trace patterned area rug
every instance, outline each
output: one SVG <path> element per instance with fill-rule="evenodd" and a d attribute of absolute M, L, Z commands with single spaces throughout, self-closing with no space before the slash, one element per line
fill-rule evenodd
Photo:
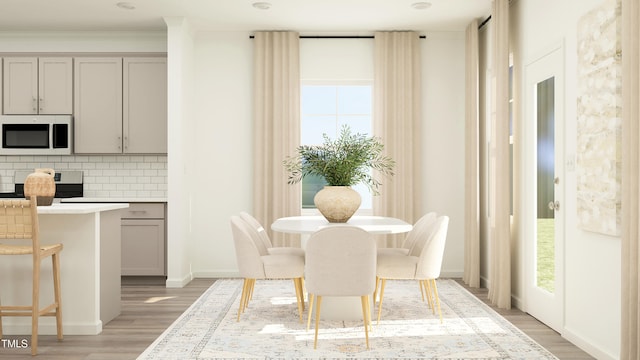
<path fill-rule="evenodd" d="M 138 359 L 315 359 L 557 359 L 554 356 L 454 281 L 446 279 L 437 281 L 444 320 L 442 324 L 422 300 L 417 281 L 387 281 L 382 317 L 379 325 L 374 324 L 370 337 L 370 350 L 366 349 L 362 321 L 337 321 L 321 320 L 317 351 L 313 349 L 314 325 L 312 321 L 310 332 L 306 330 L 306 313 L 304 324 L 299 321 L 292 280 L 263 280 L 256 283 L 253 299 L 237 323 L 237 309 L 243 281 L 235 279 L 222 279 L 217 281 L 157 339 L 140 355 Z"/>

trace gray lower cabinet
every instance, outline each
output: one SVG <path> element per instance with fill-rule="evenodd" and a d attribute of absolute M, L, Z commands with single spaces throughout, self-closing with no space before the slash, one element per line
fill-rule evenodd
<path fill-rule="evenodd" d="M 129 208 L 122 210 L 121 231 L 122 239 L 121 276 L 166 276 L 165 237 L 165 203 L 131 203 Z"/>

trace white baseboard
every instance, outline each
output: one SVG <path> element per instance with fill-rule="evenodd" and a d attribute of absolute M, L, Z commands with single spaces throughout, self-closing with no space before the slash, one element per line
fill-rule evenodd
<path fill-rule="evenodd" d="M 619 355 L 614 355 L 594 346 L 594 342 L 585 339 L 570 329 L 565 327 L 561 335 L 570 342 L 597 359 L 602 360 L 614 360 L 619 359 Z"/>
<path fill-rule="evenodd" d="M 166 283 L 166 287 L 169 288 L 181 288 L 185 286 L 194 279 L 194 277 L 193 273 L 188 273 L 182 278 L 174 279 L 176 278 L 167 278 Z"/>

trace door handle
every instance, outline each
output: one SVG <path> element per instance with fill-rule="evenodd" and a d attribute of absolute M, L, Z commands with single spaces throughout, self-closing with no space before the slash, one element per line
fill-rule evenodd
<path fill-rule="evenodd" d="M 549 209 L 551 210 L 558 211 L 560 207 L 560 205 L 559 201 L 550 201 L 548 205 Z"/>

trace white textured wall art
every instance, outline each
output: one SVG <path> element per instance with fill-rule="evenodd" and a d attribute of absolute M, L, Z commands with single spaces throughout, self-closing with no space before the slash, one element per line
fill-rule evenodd
<path fill-rule="evenodd" d="M 621 91 L 622 79 L 620 27 L 620 0 L 607 0 L 598 7 L 583 16 L 578 23 L 577 76 L 578 82 L 577 105 L 577 155 L 576 160 L 578 224 L 585 230 L 616 236 L 620 236 L 620 223 L 621 201 L 620 193 L 621 177 L 621 146 L 622 100 Z"/>

